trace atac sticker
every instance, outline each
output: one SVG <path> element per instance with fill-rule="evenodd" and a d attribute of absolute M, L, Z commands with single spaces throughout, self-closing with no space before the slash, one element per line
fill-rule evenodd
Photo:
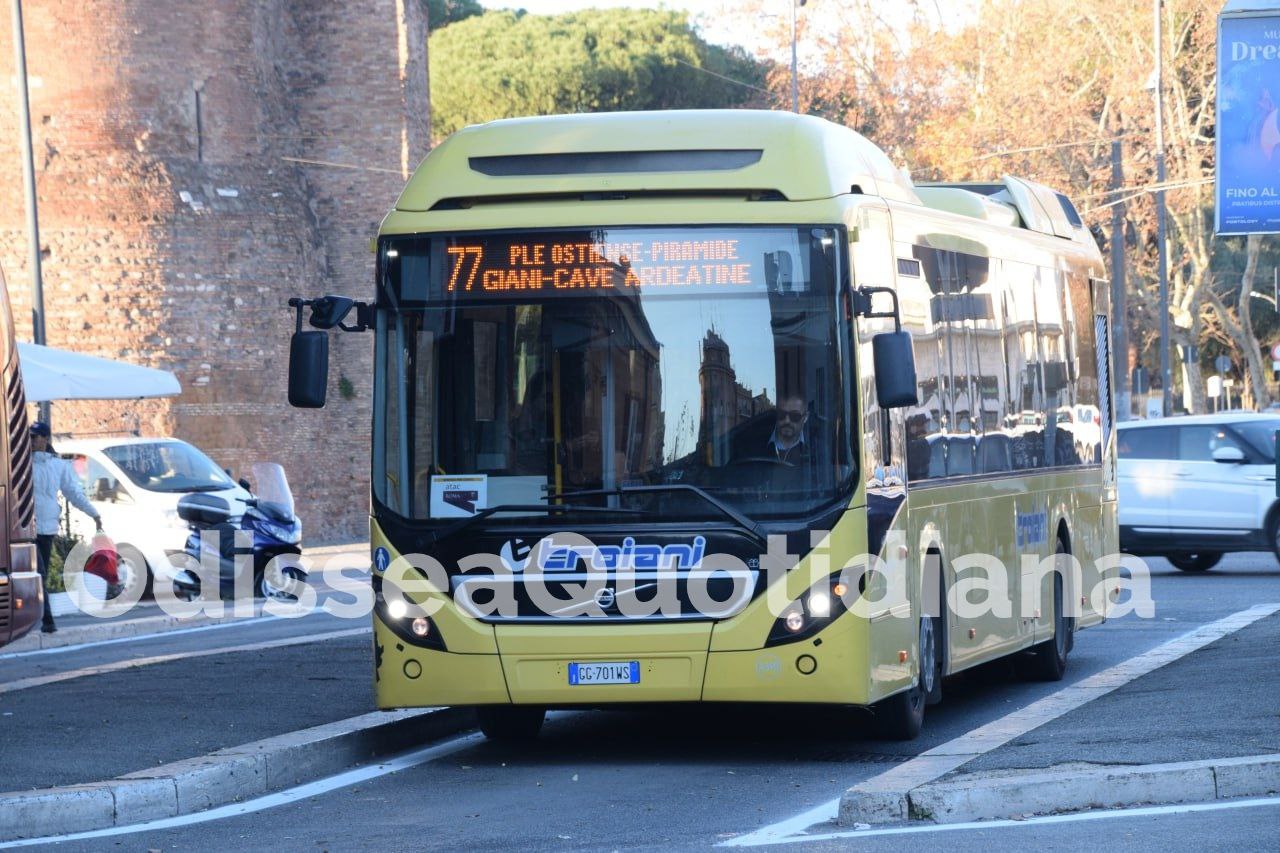
<path fill-rule="evenodd" d="M 473 516 L 479 511 L 487 507 L 487 475 L 464 475 L 462 476 L 435 476 L 431 477 L 430 496 L 430 513 L 433 518 L 461 518 Z"/>

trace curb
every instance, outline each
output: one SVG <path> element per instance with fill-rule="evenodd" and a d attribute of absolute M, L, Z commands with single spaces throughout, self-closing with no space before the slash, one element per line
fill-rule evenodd
<path fill-rule="evenodd" d="M 842 825 L 907 820 L 946 824 L 1098 809 L 1114 809 L 1141 805 L 1197 802 L 1280 793 L 1280 753 L 1248 757 L 1122 767 L 1088 767 L 1054 770 L 1007 771 L 966 776 L 925 784 L 905 792 L 852 788 L 841 798 L 839 820 Z"/>
<path fill-rule="evenodd" d="M 474 726 L 473 711 L 463 708 L 430 708 L 386 712 L 380 711 L 220 750 L 197 758 L 182 760 L 96 783 L 0 794 L 0 842 L 103 829 L 197 812 L 333 775 L 354 765 L 371 761 Z"/>
<path fill-rule="evenodd" d="M 174 616 L 168 614 L 124 620 L 105 620 L 92 624 L 61 628 L 54 634 L 43 634 L 37 625 L 27 636 L 4 647 L 0 659 L 9 654 L 56 648 L 104 640 L 126 638 L 152 634 L 161 634 L 176 630 L 238 620 L 248 623 L 262 616 L 260 608 L 251 619 L 229 615 L 216 618 L 204 615 L 186 617 Z"/>

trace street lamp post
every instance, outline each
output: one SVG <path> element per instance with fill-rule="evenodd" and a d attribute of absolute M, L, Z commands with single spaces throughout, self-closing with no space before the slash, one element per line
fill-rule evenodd
<path fill-rule="evenodd" d="M 797 11 L 800 6 L 804 6 L 807 0 L 792 0 L 791 7 L 791 88 L 793 112 L 799 113 L 798 75 L 797 62 Z"/>
<path fill-rule="evenodd" d="M 1161 0 L 1153 0 L 1154 12 L 1155 54 L 1154 92 L 1155 106 L 1157 206 L 1158 271 L 1160 318 L 1160 362 L 1163 396 L 1162 405 L 1163 415 L 1167 417 L 1172 413 L 1172 386 L 1170 360 L 1169 319 L 1169 303 L 1167 273 L 1166 216 L 1164 183 L 1166 179 L 1163 127 L 1162 40 Z"/>

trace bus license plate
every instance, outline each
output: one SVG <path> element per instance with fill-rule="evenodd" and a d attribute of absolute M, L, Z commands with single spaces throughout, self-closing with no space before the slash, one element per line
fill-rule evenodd
<path fill-rule="evenodd" d="M 640 682 L 639 661 L 624 662 L 570 663 L 568 669 L 568 682 L 570 686 L 602 684 L 636 684 Z"/>

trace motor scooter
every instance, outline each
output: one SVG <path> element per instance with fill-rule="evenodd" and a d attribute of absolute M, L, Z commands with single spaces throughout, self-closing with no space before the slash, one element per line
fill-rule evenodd
<path fill-rule="evenodd" d="M 252 467 L 260 488 L 256 496 L 243 479 L 240 484 L 251 493 L 240 514 L 230 500 L 213 495 L 196 493 L 182 497 L 177 506 L 178 516 L 188 523 L 190 532 L 183 552 L 201 566 L 212 564 L 218 565 L 219 593 L 222 598 L 233 597 L 240 573 L 251 569 L 254 596 L 291 602 L 297 598 L 290 590 L 298 582 L 306 583 L 307 573 L 299 560 L 280 560 L 276 571 L 268 571 L 271 562 L 281 555 L 301 555 L 301 522 L 295 512 L 293 499 L 282 467 L 274 463 L 258 463 Z M 190 600 L 200 596 L 201 584 L 199 573 L 182 568 L 174 574 L 174 592 L 180 598 Z"/>

